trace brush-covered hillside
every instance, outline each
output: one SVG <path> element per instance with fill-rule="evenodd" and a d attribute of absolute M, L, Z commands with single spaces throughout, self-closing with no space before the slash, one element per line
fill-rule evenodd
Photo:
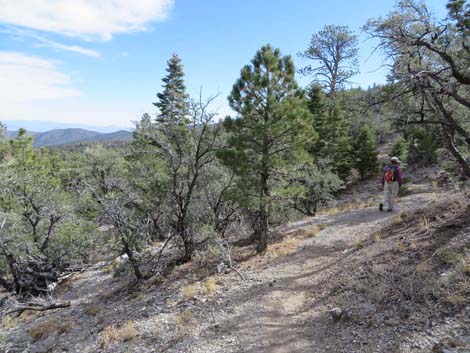
<path fill-rule="evenodd" d="M 69 128 L 65 129 L 56 129 L 43 132 L 27 132 L 34 138 L 33 147 L 46 147 L 85 143 L 107 142 L 124 141 L 129 141 L 132 136 L 131 132 L 123 130 L 107 133 L 103 133 L 77 128 Z M 17 135 L 17 131 L 8 131 L 8 138 L 13 138 Z"/>

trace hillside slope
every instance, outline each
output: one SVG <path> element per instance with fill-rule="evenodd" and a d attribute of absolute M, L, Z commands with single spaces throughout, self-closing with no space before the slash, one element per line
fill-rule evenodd
<path fill-rule="evenodd" d="M 3 325 L 0 334 L 4 337 L 0 344 L 8 352 L 80 352 L 105 352 L 232 353 L 393 352 L 407 353 L 442 352 L 470 352 L 470 209 L 467 201 L 458 193 L 434 189 L 428 185 L 415 184 L 410 187 L 415 192 L 401 199 L 395 213 L 379 213 L 375 206 L 331 210 L 316 217 L 293 223 L 279 229 L 266 255 L 255 256 L 253 246 L 235 247 L 232 254 L 241 276 L 234 272 L 212 276 L 214 269 L 206 265 L 207 257 L 203 256 L 137 287 L 131 277 L 112 277 L 107 263 L 102 263 L 72 277 L 57 288 L 56 295 L 60 300 L 71 300 L 70 308 L 25 316 L 10 325 Z M 334 308 L 342 314 L 338 321 L 333 320 L 329 311 Z"/>
<path fill-rule="evenodd" d="M 117 141 L 129 141 L 132 137 L 132 133 L 125 130 L 121 130 L 108 133 L 104 133 L 77 128 L 69 128 L 65 129 L 56 129 L 43 132 L 27 132 L 34 137 L 33 147 L 46 147 L 66 145 L 81 143 L 108 142 Z M 16 131 L 8 131 L 8 138 L 14 138 L 16 135 Z"/>
<path fill-rule="evenodd" d="M 36 134 L 34 140 L 34 147 L 42 147 L 58 145 L 77 142 L 85 140 L 94 138 L 100 135 L 100 133 L 77 128 L 70 129 L 58 129 L 52 130 L 45 132 Z"/>

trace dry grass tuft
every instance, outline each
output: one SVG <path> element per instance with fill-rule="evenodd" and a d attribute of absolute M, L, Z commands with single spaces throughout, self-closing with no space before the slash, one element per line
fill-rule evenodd
<path fill-rule="evenodd" d="M 292 236 L 287 236 L 280 242 L 273 244 L 269 246 L 267 252 L 267 256 L 273 258 L 281 256 L 285 256 L 290 254 L 294 252 L 303 245 L 303 241 L 301 238 L 297 238 Z"/>
<path fill-rule="evenodd" d="M 190 310 L 186 310 L 179 314 L 176 318 L 175 322 L 177 326 L 180 330 L 184 330 L 188 328 L 194 321 L 194 317 L 192 312 Z"/>
<path fill-rule="evenodd" d="M 304 234 L 308 237 L 314 237 L 318 235 L 321 231 L 327 227 L 327 225 L 325 224 L 315 224 L 305 228 Z"/>
<path fill-rule="evenodd" d="M 71 331 L 73 327 L 73 323 L 70 321 L 65 321 L 58 325 L 57 329 L 57 333 L 60 335 Z"/>
<path fill-rule="evenodd" d="M 107 346 L 111 343 L 118 340 L 119 335 L 118 331 L 114 325 L 112 325 L 104 328 L 100 335 L 100 344 L 103 348 Z"/>
<path fill-rule="evenodd" d="M 104 302 L 110 301 L 114 296 L 114 295 L 113 291 L 109 291 L 107 292 L 102 293 L 99 295 L 99 299 Z"/>
<path fill-rule="evenodd" d="M 464 305 L 468 303 L 469 301 L 469 300 L 466 296 L 458 294 L 453 294 L 446 297 L 445 300 L 447 303 L 455 305 Z"/>
<path fill-rule="evenodd" d="M 6 329 L 8 330 L 13 328 L 17 326 L 18 322 L 18 319 L 7 315 L 2 318 L 2 321 L 1 326 Z"/>
<path fill-rule="evenodd" d="M 424 260 L 417 264 L 416 268 L 416 272 L 421 274 L 430 273 L 432 270 L 432 266 L 429 260 Z"/>
<path fill-rule="evenodd" d="M 141 301 L 143 299 L 144 295 L 141 291 L 133 291 L 131 294 L 132 300 L 136 302 Z"/>
<path fill-rule="evenodd" d="M 358 239 L 355 241 L 355 245 L 356 249 L 360 249 L 364 248 L 364 242 L 360 239 Z"/>
<path fill-rule="evenodd" d="M 87 315 L 91 316 L 95 316 L 102 311 L 102 306 L 100 305 L 92 305 L 94 306 L 89 306 L 84 309 L 83 312 Z"/>
<path fill-rule="evenodd" d="M 29 332 L 34 342 L 36 342 L 43 339 L 47 337 L 58 329 L 58 324 L 56 320 L 51 318 L 37 325 L 32 327 Z"/>
<path fill-rule="evenodd" d="M 210 295 L 214 293 L 217 288 L 217 281 L 215 277 L 211 276 L 206 279 L 203 285 L 203 288 L 202 288 L 205 295 Z"/>
<path fill-rule="evenodd" d="M 380 230 L 376 232 L 375 231 L 374 237 L 374 241 L 379 242 L 382 238 L 382 236 Z"/>
<path fill-rule="evenodd" d="M 126 342 L 131 340 L 138 336 L 138 332 L 133 322 L 128 320 L 122 327 L 118 329 L 114 325 L 108 326 L 104 328 L 100 335 L 100 343 L 101 347 L 105 347 L 109 345 L 114 342 L 120 341 L 121 342 Z"/>
<path fill-rule="evenodd" d="M 138 334 L 138 332 L 133 322 L 129 321 L 125 323 L 125 325 L 119 330 L 118 331 L 118 339 L 124 342 L 130 341 L 131 340 L 135 338 Z"/>
<path fill-rule="evenodd" d="M 322 211 L 321 214 L 332 216 L 338 215 L 341 211 L 338 207 L 332 207 L 332 208 Z"/>
<path fill-rule="evenodd" d="M 182 297 L 184 300 L 188 300 L 193 299 L 198 293 L 199 289 L 199 285 L 196 281 L 195 283 L 184 285 L 181 288 L 181 293 Z"/>
<path fill-rule="evenodd" d="M 424 216 L 423 217 L 419 219 L 419 223 L 418 225 L 420 230 L 422 231 L 426 231 L 430 229 L 430 225 L 428 217 Z"/>

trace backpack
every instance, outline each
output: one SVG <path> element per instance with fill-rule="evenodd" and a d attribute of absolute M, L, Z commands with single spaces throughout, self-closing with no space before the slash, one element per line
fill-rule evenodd
<path fill-rule="evenodd" d="M 395 167 L 391 165 L 387 165 L 384 172 L 384 178 L 385 182 L 389 183 L 393 182 L 397 180 L 397 176 L 396 167 Z"/>

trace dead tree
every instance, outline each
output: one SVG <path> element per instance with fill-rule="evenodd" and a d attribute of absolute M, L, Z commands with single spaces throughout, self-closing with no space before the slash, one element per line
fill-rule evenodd
<path fill-rule="evenodd" d="M 459 21 L 467 16 L 468 7 L 459 6 L 455 7 L 449 2 L 449 17 L 439 24 L 423 2 L 414 0 L 403 0 L 398 4 L 396 9 L 390 13 L 388 17 L 370 20 L 364 29 L 373 37 L 379 40 L 379 46 L 391 61 L 390 69 L 395 89 L 392 99 L 402 100 L 407 99 L 415 101 L 415 107 L 409 110 L 406 119 L 406 124 L 430 124 L 438 127 L 446 143 L 446 147 L 460 165 L 465 176 L 470 178 L 470 135 L 468 115 L 470 104 L 470 73 L 469 69 L 470 55 L 469 21 Z"/>

